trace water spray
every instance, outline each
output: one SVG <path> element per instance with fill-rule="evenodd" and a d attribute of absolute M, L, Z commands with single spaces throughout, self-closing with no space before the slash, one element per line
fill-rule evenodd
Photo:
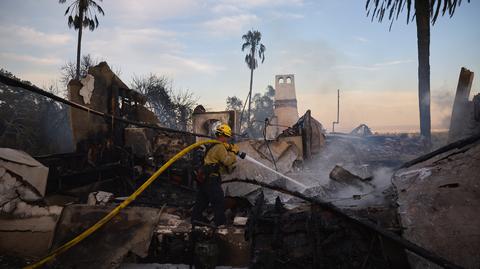
<path fill-rule="evenodd" d="M 253 158 L 249 156 L 244 152 L 238 152 L 237 155 L 238 156 L 243 159 L 244 159 L 260 167 L 262 167 L 266 169 L 271 172 L 272 172 L 281 177 L 288 180 L 298 186 L 299 186 L 304 190 L 308 188 L 309 187 L 305 185 L 296 180 L 285 175 L 269 167 Z"/>

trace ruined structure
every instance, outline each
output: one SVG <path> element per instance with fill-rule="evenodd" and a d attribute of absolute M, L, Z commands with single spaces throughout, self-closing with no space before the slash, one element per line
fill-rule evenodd
<path fill-rule="evenodd" d="M 474 72 L 462 67 L 459 77 L 456 93 L 452 110 L 448 141 L 452 142 L 480 133 L 480 94 L 475 95 L 471 101 L 469 98 L 471 93 L 471 89 L 474 77 Z"/>
<path fill-rule="evenodd" d="M 46 254 L 52 241 L 57 220 L 58 220 L 62 211 L 62 207 L 56 206 L 46 206 L 43 202 L 46 192 L 48 168 L 43 165 L 24 152 L 5 148 L 0 148 L 0 253 L 7 253 L 24 257 L 38 257 Z"/>
<path fill-rule="evenodd" d="M 214 131 L 218 125 L 218 124 L 225 123 L 232 127 L 232 131 L 235 135 L 240 133 L 240 125 L 238 112 L 234 111 L 228 111 L 206 112 L 202 105 L 196 107 L 192 116 L 193 120 L 193 133 L 203 134 L 207 136 L 214 136 Z M 205 138 L 197 137 L 197 141 Z"/>
<path fill-rule="evenodd" d="M 256 268 L 404 268 L 425 264 L 410 256 L 408 261 L 405 248 L 437 263 L 453 267 L 444 257 L 468 268 L 474 268 L 478 263 L 478 218 L 474 218 L 478 205 L 478 136 L 471 137 L 402 165 L 424 153 L 421 138 L 405 135 L 376 135 L 363 124 L 351 134 L 325 134 L 322 124 L 313 118 L 309 109 L 300 119 L 296 108 L 293 75 L 286 75 L 276 81 L 278 93 L 275 110 L 277 124 L 270 123 L 275 137 L 255 140 L 237 137 L 239 147 L 257 162 L 239 161 L 236 169 L 223 183 L 227 208 L 227 227 L 218 229 L 208 223 L 190 224 L 190 213 L 195 193 L 194 169 L 202 162 L 203 150 L 188 154 L 169 168 L 128 207 L 124 209 L 102 228 L 54 260 L 50 265 L 56 267 L 110 268 L 141 263 L 155 263 L 167 268 L 169 263 L 194 265 L 198 268 L 212 268 L 217 265 Z M 194 133 L 162 128 L 153 114 L 145 108 L 145 97 L 131 90 L 112 72 L 105 62 L 90 69 L 87 78 L 69 83 L 71 103 L 30 86 L 21 86 L 71 106 L 71 124 L 76 151 L 33 158 L 20 152 L 0 149 L 0 191 L 1 197 L 0 267 L 4 254 L 36 259 L 88 228 L 134 191 L 177 152 L 201 137 L 208 137 L 218 122 L 227 122 L 238 132 L 237 114 L 231 111 L 208 112 L 199 105 L 194 112 Z M 296 188 L 286 177 L 297 180 L 307 188 Z M 396 172 L 391 186 L 391 174 L 401 166 L 402 170 Z M 213 215 L 207 210 L 204 215 L 208 221 Z M 276 169 L 266 171 L 258 163 Z M 474 105 L 472 116 L 480 114 Z M 280 178 L 275 170 L 287 175 Z M 7 81 L 18 88 L 18 82 Z"/>
<path fill-rule="evenodd" d="M 480 136 L 477 135 L 446 146 L 420 158 L 407 163 L 393 175 L 393 183 L 397 192 L 398 212 L 404 232 L 404 237 L 466 268 L 477 268 L 480 263 L 480 219 L 478 212 L 480 205 L 479 195 L 480 191 L 479 179 L 480 169 Z M 410 257 L 412 268 L 432 268 L 430 263 L 411 253 Z"/>
<path fill-rule="evenodd" d="M 275 75 L 275 92 L 274 113 L 274 117 L 270 120 L 271 126 L 269 126 L 267 132 L 267 136 L 271 139 L 275 137 L 287 128 L 293 125 L 297 122 L 299 118 L 297 106 L 297 101 L 295 87 L 295 79 L 293 74 L 286 75 Z"/>
<path fill-rule="evenodd" d="M 146 98 L 137 92 L 130 89 L 115 75 L 106 62 L 101 62 L 100 64 L 89 69 L 87 77 L 80 80 L 73 80 L 68 84 L 69 99 L 74 102 L 95 110 L 112 115 L 129 119 L 133 119 L 142 122 L 158 124 L 159 122 L 155 115 L 144 107 L 146 102 Z M 79 149 L 85 141 L 98 139 L 102 137 L 109 140 L 116 145 L 124 145 L 120 135 L 126 126 L 124 123 L 114 121 L 113 119 L 104 119 L 90 114 L 86 111 L 70 108 L 70 121 L 73 134 L 74 145 Z"/>

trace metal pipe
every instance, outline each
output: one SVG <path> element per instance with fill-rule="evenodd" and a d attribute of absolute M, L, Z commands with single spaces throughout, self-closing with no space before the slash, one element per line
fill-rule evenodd
<path fill-rule="evenodd" d="M 339 89 L 337 89 L 337 117 L 336 121 L 332 122 L 332 133 L 336 132 L 335 131 L 334 126 L 335 128 L 335 124 L 339 124 L 339 107 L 340 101 L 339 103 L 340 98 Z"/>

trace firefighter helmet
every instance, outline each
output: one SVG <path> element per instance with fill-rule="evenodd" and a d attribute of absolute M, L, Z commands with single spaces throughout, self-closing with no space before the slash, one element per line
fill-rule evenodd
<path fill-rule="evenodd" d="M 232 135 L 232 131 L 230 127 L 226 124 L 221 124 L 217 127 L 215 132 L 216 136 L 222 135 L 227 137 L 231 137 Z"/>

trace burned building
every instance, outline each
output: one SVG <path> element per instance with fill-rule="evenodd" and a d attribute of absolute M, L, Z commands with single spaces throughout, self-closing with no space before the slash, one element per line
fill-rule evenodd
<path fill-rule="evenodd" d="M 162 127 L 153 113 L 147 109 L 145 97 L 127 87 L 110 69 L 105 62 L 90 69 L 86 78 L 69 83 L 69 101 L 48 94 L 34 87 L 7 80 L 2 81 L 24 87 L 69 105 L 74 152 L 31 157 L 24 153 L 7 149 L 0 150 L 1 216 L 0 247 L 2 251 L 0 262 L 7 261 L 2 255 L 22 257 L 16 267 L 31 264 L 101 222 L 103 226 L 48 262 L 49 266 L 67 268 L 126 268 L 149 264 L 153 266 L 211 268 L 218 266 L 261 268 L 417 268 L 426 261 L 454 269 L 459 264 L 473 269 L 478 260 L 476 253 L 450 255 L 444 246 L 432 242 L 432 236 L 441 232 L 447 241 L 459 234 L 460 241 L 448 247 L 475 249 L 478 242 L 475 229 L 444 229 L 457 223 L 454 214 L 463 214 L 460 219 L 464 222 L 478 201 L 475 195 L 475 162 L 478 158 L 478 137 L 472 137 L 409 162 L 424 153 L 422 141 L 412 137 L 374 135 L 365 125 L 351 134 L 326 134 L 321 123 L 312 117 L 310 110 L 299 118 L 296 106 L 293 75 L 285 75 L 276 102 L 276 116 L 288 115 L 277 124 L 274 138 L 254 139 L 238 138 L 238 146 L 251 158 L 238 161 L 237 169 L 223 181 L 228 220 L 226 227 L 216 227 L 208 223 L 189 223 L 196 187 L 194 169 L 199 160 L 195 152 L 189 153 L 159 174 L 158 170 L 182 149 L 211 135 L 211 129 L 219 122 L 227 122 L 238 131 L 238 117 L 234 111 L 213 112 L 197 107 L 193 116 L 193 133 Z M 135 196 L 147 181 L 153 182 L 139 196 Z M 450 208 L 444 197 L 454 197 L 456 202 Z M 443 220 L 441 227 L 434 226 L 439 217 Z M 462 181 L 452 177 L 452 173 L 462 175 Z M 211 211 L 206 211 L 205 218 L 211 219 Z"/>

